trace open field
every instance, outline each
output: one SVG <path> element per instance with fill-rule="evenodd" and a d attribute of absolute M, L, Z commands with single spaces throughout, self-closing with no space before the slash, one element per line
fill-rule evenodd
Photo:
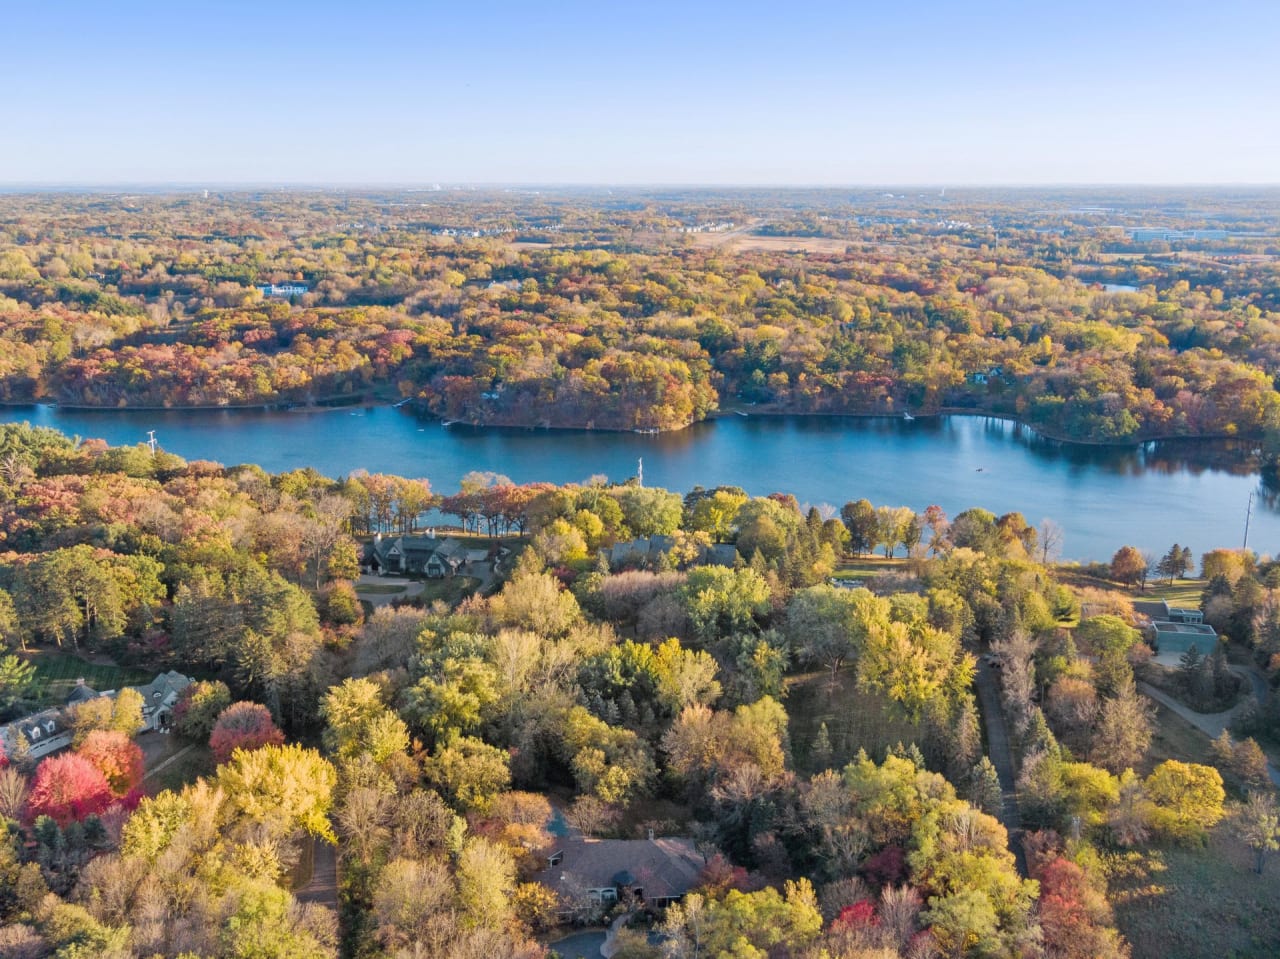
<path fill-rule="evenodd" d="M 1149 581 L 1146 591 L 1138 590 L 1130 591 L 1133 598 L 1140 600 L 1163 600 L 1176 607 L 1198 608 L 1206 583 L 1199 579 L 1178 579 L 1171 586 L 1162 581 L 1156 585 Z"/>
<path fill-rule="evenodd" d="M 1253 853 L 1230 834 L 1226 825 L 1215 828 L 1206 848 L 1168 848 L 1116 854 L 1107 858 L 1111 892 L 1118 928 L 1133 947 L 1133 959 L 1274 959 L 1280 952 L 1280 863 L 1270 862 L 1261 878 L 1253 872 Z"/>
<path fill-rule="evenodd" d="M 34 695 L 41 703 L 48 705 L 62 705 L 80 677 L 86 684 L 100 692 L 132 685 L 145 684 L 155 677 L 155 672 L 121 667 L 112 664 L 92 663 L 71 654 L 54 650 L 37 650 L 25 657 L 37 668 Z"/>
<path fill-rule="evenodd" d="M 425 580 L 421 597 L 425 604 L 429 605 L 438 600 L 442 600 L 450 605 L 455 604 L 475 592 L 481 581 L 477 577 L 461 576 L 454 576 L 441 579 Z"/>
<path fill-rule="evenodd" d="M 780 252 L 801 252 L 835 254 L 843 254 L 852 242 L 848 239 L 840 238 L 771 236 L 762 236 L 733 232 L 718 234 L 712 233 L 694 234 L 690 237 L 695 246 L 722 249 L 736 252 L 751 251 Z"/>
<path fill-rule="evenodd" d="M 833 574 L 833 578 L 844 579 L 864 579 L 888 572 L 895 572 L 904 568 L 908 561 L 903 558 L 886 559 L 882 557 L 864 556 L 856 559 L 846 560 L 838 564 Z"/>
<path fill-rule="evenodd" d="M 832 750 L 831 767 L 841 768 L 854 758 L 861 747 L 878 759 L 885 749 L 900 742 L 909 743 L 917 739 L 919 734 L 916 727 L 896 713 L 889 701 L 877 693 L 868 693 L 858 689 L 854 673 L 850 670 L 840 671 L 834 684 L 826 670 L 793 677 L 788 680 L 788 694 L 785 704 L 790 720 L 790 733 L 796 770 L 805 776 L 816 771 L 811 755 L 813 743 L 822 723 L 826 722 Z"/>

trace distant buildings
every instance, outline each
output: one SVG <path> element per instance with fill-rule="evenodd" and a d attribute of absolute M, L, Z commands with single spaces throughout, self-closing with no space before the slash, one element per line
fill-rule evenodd
<path fill-rule="evenodd" d="M 265 297 L 290 298 L 303 295 L 309 292 L 309 288 L 306 284 L 296 283 L 287 283 L 285 284 L 273 284 L 260 286 L 259 289 Z"/>

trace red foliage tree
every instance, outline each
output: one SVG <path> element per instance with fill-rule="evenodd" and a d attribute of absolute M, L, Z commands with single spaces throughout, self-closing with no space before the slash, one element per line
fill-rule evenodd
<path fill-rule="evenodd" d="M 76 752 L 88 760 L 106 777 L 113 796 L 122 798 L 141 783 L 144 771 L 144 756 L 139 746 L 123 733 L 113 730 L 96 730 L 90 733 Z"/>
<path fill-rule="evenodd" d="M 30 820 L 46 814 L 63 826 L 69 823 L 103 811 L 111 802 L 113 798 L 109 783 L 101 771 L 83 756 L 72 753 L 45 758 L 37 769 L 27 801 L 27 813 Z"/>
<path fill-rule="evenodd" d="M 267 745 L 278 745 L 284 743 L 284 735 L 275 725 L 267 708 L 254 702 L 242 701 L 231 705 L 220 713 L 212 731 L 209 744 L 218 763 L 226 762 L 236 749 L 252 750 Z"/>

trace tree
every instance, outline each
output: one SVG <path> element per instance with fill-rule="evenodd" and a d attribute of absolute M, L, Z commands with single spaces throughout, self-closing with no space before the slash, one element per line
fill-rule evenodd
<path fill-rule="evenodd" d="M 768 584 L 760 574 L 749 568 L 739 569 L 711 566 L 692 570 L 678 592 L 698 639 L 709 644 L 732 634 L 755 631 L 758 617 L 763 617 L 769 607 L 770 590 Z"/>
<path fill-rule="evenodd" d="M 107 777 L 85 757 L 72 752 L 45 758 L 37 769 L 31 785 L 27 801 L 27 817 L 32 820 L 40 816 L 48 816 L 61 826 L 101 812 L 112 802 L 112 793 Z"/>
<path fill-rule="evenodd" d="M 224 682 L 216 681 L 195 681 L 183 689 L 173 709 L 173 728 L 176 733 L 186 739 L 196 742 L 207 742 L 219 715 L 231 704 L 230 690 Z"/>
<path fill-rule="evenodd" d="M 1156 767 L 1145 783 L 1147 795 L 1153 804 L 1152 827 L 1178 841 L 1200 841 L 1206 830 L 1222 819 L 1225 795 L 1220 774 L 1213 767 L 1168 760 Z"/>
<path fill-rule="evenodd" d="M 481 837 L 469 839 L 458 858 L 457 871 L 458 898 L 470 925 L 502 929 L 511 917 L 511 897 L 516 885 L 515 865 L 508 850 Z"/>
<path fill-rule="evenodd" d="M 323 700 L 321 713 L 327 724 L 325 743 L 329 750 L 342 759 L 350 759 L 364 752 L 370 754 L 375 762 L 382 762 L 394 754 L 403 753 L 409 746 L 408 728 L 401 719 L 384 705 L 382 689 L 369 679 L 347 679 L 342 685 L 331 688 Z"/>
<path fill-rule="evenodd" d="M 284 742 L 284 734 L 276 727 L 269 710 L 260 704 L 241 700 L 229 706 L 219 714 L 210 736 L 209 744 L 217 763 L 226 763 L 237 750 L 255 750 L 268 745 L 278 745 Z"/>
<path fill-rule="evenodd" d="M 883 628 L 888 624 L 889 601 L 874 596 L 866 589 L 844 590 L 823 584 L 796 592 L 787 608 L 787 617 L 784 631 L 792 647 L 802 659 L 820 664 L 829 669 L 833 683 L 842 664 L 858 655 L 870 630 Z"/>
<path fill-rule="evenodd" d="M 863 499 L 847 503 L 841 508 L 841 518 L 850 534 L 849 549 L 856 556 L 860 556 L 871 551 L 876 544 L 876 511 L 869 501 Z"/>
<path fill-rule="evenodd" d="M 1116 695 L 1103 701 L 1096 730 L 1093 736 L 1090 759 L 1116 775 L 1124 770 L 1138 765 L 1150 744 L 1153 733 L 1153 711 L 1149 702 L 1138 694 L 1131 679 L 1122 686 Z"/>
<path fill-rule="evenodd" d="M 1137 548 L 1130 546 L 1123 546 L 1114 555 L 1111 561 L 1110 568 L 1111 578 L 1126 585 L 1131 586 L 1145 580 L 1148 567 L 1147 559 Z"/>
<path fill-rule="evenodd" d="M 989 815 L 1000 816 L 1003 806 L 1003 792 L 996 769 L 988 757 L 984 755 L 971 772 L 968 795 L 971 804 Z"/>
<path fill-rule="evenodd" d="M 216 779 L 233 811 L 284 835 L 295 829 L 302 829 L 313 836 L 335 842 L 335 837 L 328 819 L 336 777 L 333 767 L 316 752 L 295 744 L 281 745 L 270 744 L 251 751 L 236 750 L 229 761 L 219 767 Z"/>
<path fill-rule="evenodd" d="M 1263 873 L 1266 853 L 1280 849 L 1280 816 L 1274 792 L 1249 792 L 1246 802 L 1237 807 L 1233 815 L 1233 826 L 1237 836 L 1256 852 L 1255 871 L 1259 876 Z"/>
<path fill-rule="evenodd" d="M 144 758 L 141 748 L 126 735 L 116 730 L 97 730 L 90 733 L 76 752 L 93 764 L 105 777 L 115 797 L 123 797 L 139 785 L 142 781 L 144 769 Z"/>
<path fill-rule="evenodd" d="M 10 710 L 26 701 L 35 681 L 36 670 L 34 664 L 21 660 L 15 655 L 0 656 L 0 713 Z"/>
<path fill-rule="evenodd" d="M 143 715 L 144 701 L 142 695 L 134 687 L 123 687 L 112 700 L 112 711 L 110 728 L 129 737 L 133 736 L 145 727 Z"/>
<path fill-rule="evenodd" d="M 1156 571 L 1159 575 L 1167 577 L 1170 584 L 1185 574 L 1190 567 L 1190 550 L 1185 551 L 1179 544 L 1174 543 L 1169 550 L 1158 562 L 1156 566 Z"/>
<path fill-rule="evenodd" d="M 1040 558 L 1041 564 L 1046 566 L 1058 559 L 1061 554 L 1064 534 L 1060 525 L 1050 518 L 1044 518 L 1041 523 L 1038 534 Z"/>

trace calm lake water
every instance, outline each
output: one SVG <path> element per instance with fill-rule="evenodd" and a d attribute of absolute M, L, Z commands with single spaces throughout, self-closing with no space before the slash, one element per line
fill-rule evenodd
<path fill-rule="evenodd" d="M 102 437 L 114 445 L 142 442 L 153 428 L 162 447 L 186 458 L 259 464 L 271 472 L 311 466 L 335 478 L 357 469 L 427 478 L 439 492 L 454 492 L 462 475 L 474 470 L 500 472 L 515 481 L 577 482 L 597 473 L 619 482 L 635 475 L 643 457 L 645 483 L 683 492 L 697 485 L 735 484 L 758 496 L 779 490 L 794 493 L 803 504 L 839 504 L 864 497 L 875 504 L 906 505 L 918 510 L 937 502 L 951 515 L 974 505 L 999 513 L 1017 510 L 1035 524 L 1048 517 L 1065 529 L 1064 556 L 1080 559 L 1107 559 L 1124 543 L 1162 554 L 1175 539 L 1198 553 L 1217 546 L 1240 546 L 1250 492 L 1255 494 L 1248 544 L 1262 553 L 1280 551 L 1280 505 L 1249 468 L 1247 452 L 1216 444 L 1172 441 L 1125 449 L 1086 447 L 1048 441 L 1012 423 L 977 417 L 920 418 L 915 420 L 727 416 L 680 432 L 653 434 L 453 428 L 391 408 L 304 413 L 256 411 L 139 412 L 74 412 L 39 406 L 0 410 L 0 423 L 26 420 L 82 437 Z"/>

